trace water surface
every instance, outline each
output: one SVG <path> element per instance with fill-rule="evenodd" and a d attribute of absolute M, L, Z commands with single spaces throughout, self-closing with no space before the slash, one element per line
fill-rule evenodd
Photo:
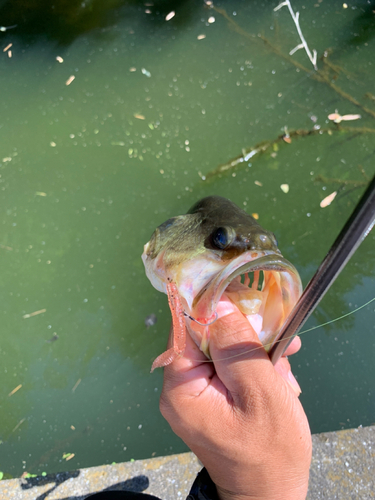
<path fill-rule="evenodd" d="M 2 160 L 0 168 L 1 209 L 0 260 L 2 280 L 0 366 L 1 379 L 0 430 L 0 470 L 12 475 L 58 471 L 186 451 L 184 444 L 175 437 L 157 409 L 162 383 L 162 370 L 149 374 L 152 360 L 165 349 L 170 318 L 166 297 L 154 290 L 145 276 L 140 255 L 154 228 L 171 216 L 185 213 L 199 198 L 215 193 L 229 198 L 250 213 L 258 213 L 260 224 L 276 233 L 282 254 L 298 268 L 305 286 L 355 206 L 374 170 L 375 89 L 374 28 L 369 21 L 368 2 L 357 2 L 345 9 L 340 1 L 310 3 L 294 0 L 308 44 L 319 52 L 318 69 L 327 71 L 328 83 L 315 80 L 312 65 L 302 50 L 291 57 L 308 70 L 295 67 L 285 55 L 299 43 L 294 24 L 285 8 L 273 13 L 276 3 L 236 1 L 218 2 L 216 11 L 199 2 L 178 3 L 174 19 L 164 21 L 170 5 L 119 4 L 83 30 L 67 22 L 68 41 L 58 32 L 25 29 L 22 24 L 1 34 L 4 47 L 13 42 L 11 58 L 4 51 L 1 61 L 1 114 Z M 293 368 L 304 391 L 301 398 L 314 433 L 375 423 L 374 302 L 356 314 L 303 336 L 303 349 L 293 359 Z M 349 312 L 374 297 L 375 249 L 373 232 L 358 250 L 306 326 L 313 327 Z M 228 172 L 208 178 L 207 174 L 263 141 L 271 141 L 296 129 L 312 130 L 315 125 L 332 132 L 280 140 L 262 154 Z M 361 120 L 342 123 L 359 129 L 338 132 L 326 117 L 337 110 L 341 114 L 361 114 Z M 339 194 L 329 208 L 319 208 L 320 200 L 337 189 Z M 154 313 L 158 322 L 147 328 L 145 318 Z M 287 195 L 280 188 L 281 183 L 290 185 Z M 258 34 L 273 43 L 271 49 Z M 69 86 L 64 83 L 72 76 L 76 77 Z M 68 462 L 63 455 L 75 453 Z M 318 181 L 317 175 L 333 180 Z"/>

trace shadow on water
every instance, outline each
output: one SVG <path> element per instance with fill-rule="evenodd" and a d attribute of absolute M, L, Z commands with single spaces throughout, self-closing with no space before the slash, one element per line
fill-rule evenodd
<path fill-rule="evenodd" d="M 360 13 L 352 22 L 347 28 L 347 32 L 353 33 L 353 36 L 349 39 L 347 43 L 352 46 L 360 44 L 364 44 L 370 41 L 375 35 L 375 1 L 373 0 L 366 5 L 361 8 Z"/>
<path fill-rule="evenodd" d="M 58 0 L 54 2 L 47 0 L 38 1 L 32 0 L 8 0 L 0 3 L 0 18 L 3 26 L 11 31 L 12 35 L 20 38 L 29 43 L 35 42 L 42 37 L 47 37 L 50 41 L 54 41 L 61 45 L 70 45 L 77 37 L 94 32 L 99 29 L 104 30 L 112 26 L 125 17 L 132 16 L 130 8 L 135 7 L 146 11 L 145 22 L 157 27 L 165 23 L 165 16 L 170 12 L 177 9 L 184 14 L 177 17 L 173 22 L 179 27 L 188 24 L 193 11 L 191 4 L 188 0 L 158 0 L 151 2 L 149 6 L 143 0 L 89 0 L 85 1 L 77 0 Z M 201 6 L 201 2 L 194 2 L 197 6 Z"/>

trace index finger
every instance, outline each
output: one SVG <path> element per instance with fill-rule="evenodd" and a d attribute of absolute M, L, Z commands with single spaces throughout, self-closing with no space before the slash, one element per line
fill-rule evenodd
<path fill-rule="evenodd" d="M 168 399 L 193 398 L 202 392 L 209 384 L 214 372 L 212 364 L 194 342 L 190 335 L 187 332 L 186 339 L 186 344 L 184 353 L 164 368 L 163 395 L 168 394 Z M 170 347 L 173 334 L 173 327 L 171 327 L 168 347 Z"/>

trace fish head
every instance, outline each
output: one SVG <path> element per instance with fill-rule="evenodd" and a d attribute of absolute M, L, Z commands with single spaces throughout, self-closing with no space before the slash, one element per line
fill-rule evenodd
<path fill-rule="evenodd" d="M 166 293 L 168 283 L 175 282 L 186 317 L 186 323 L 189 333 L 200 348 L 209 356 L 209 333 L 207 327 L 215 316 L 219 302 L 231 300 L 246 317 L 268 351 L 286 319 L 302 292 L 301 282 L 297 271 L 292 264 L 282 257 L 273 233 L 262 228 L 256 220 L 229 200 L 218 196 L 209 196 L 196 203 L 186 214 L 169 219 L 157 228 L 146 245 L 142 256 L 147 276 L 155 288 Z"/>

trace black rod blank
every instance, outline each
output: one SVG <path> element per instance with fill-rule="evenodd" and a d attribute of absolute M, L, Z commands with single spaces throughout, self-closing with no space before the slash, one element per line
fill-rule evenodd
<path fill-rule="evenodd" d="M 284 324 L 280 333 L 269 353 L 269 356 L 273 364 L 277 362 L 284 352 L 294 337 L 313 311 L 337 277 L 360 244 L 364 239 L 368 235 L 375 223 L 375 175 L 368 187 L 358 203 L 356 207 L 313 277 L 308 284 L 302 295 Z"/>

